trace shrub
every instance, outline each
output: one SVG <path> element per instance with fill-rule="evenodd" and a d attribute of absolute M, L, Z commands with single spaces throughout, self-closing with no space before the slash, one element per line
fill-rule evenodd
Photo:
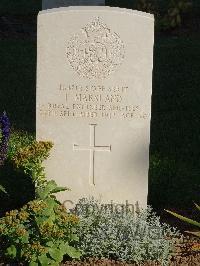
<path fill-rule="evenodd" d="M 14 209 L 20 208 L 29 201 L 33 200 L 35 197 L 35 188 L 44 185 L 46 181 L 45 173 L 44 172 L 43 161 L 49 156 L 50 150 L 53 145 L 51 142 L 37 142 L 34 135 L 21 131 L 17 131 L 11 128 L 10 136 L 7 149 L 6 159 L 1 167 L 0 174 L 0 184 L 4 187 L 8 194 L 1 193 L 0 196 L 1 205 L 0 208 L 0 216 L 4 215 L 6 211 Z"/>
<path fill-rule="evenodd" d="M 43 161 L 48 158 L 51 149 L 53 145 L 53 143 L 49 141 L 36 141 L 34 136 L 29 135 L 25 133 L 17 132 L 12 132 L 10 139 L 8 151 L 8 157 L 9 161 L 13 164 L 15 168 L 21 170 L 26 174 L 31 177 L 32 180 L 36 187 L 41 185 L 45 183 L 46 179 L 44 171 L 44 167 L 42 165 Z"/>
<path fill-rule="evenodd" d="M 169 3 L 169 7 L 166 15 L 162 18 L 161 23 L 163 28 L 165 29 L 174 28 L 182 25 L 182 14 L 188 11 L 191 6 L 192 6 L 192 2 L 189 0 L 171 0 Z"/>
<path fill-rule="evenodd" d="M 134 262 L 138 263 L 143 261 L 152 260 L 160 261 L 163 265 L 167 265 L 170 253 L 173 249 L 173 246 L 176 240 L 180 235 L 178 231 L 174 228 L 170 228 L 168 224 L 161 224 L 159 218 L 152 211 L 150 207 L 136 215 L 133 215 L 130 211 L 126 212 L 114 210 L 107 208 L 102 208 L 102 205 L 97 201 L 93 199 L 83 199 L 79 201 L 75 210 L 72 210 L 80 217 L 80 223 L 78 227 L 78 235 L 79 239 L 78 247 L 83 254 L 84 258 L 94 257 L 99 259 L 106 258 L 129 262 Z M 90 206 L 87 209 L 86 206 Z"/>
<path fill-rule="evenodd" d="M 7 153 L 7 159 L 17 170 L 30 176 L 35 187 L 35 199 L 27 203 L 20 209 L 7 212 L 5 216 L 0 219 L 0 236 L 3 241 L 3 254 L 10 259 L 19 262 L 25 262 L 32 266 L 39 265 L 58 265 L 63 260 L 63 256 L 66 255 L 71 258 L 79 258 L 81 254 L 77 248 L 75 248 L 78 238 L 75 232 L 79 220 L 77 216 L 66 212 L 66 211 L 56 199 L 55 193 L 68 189 L 64 187 L 58 187 L 55 181 L 47 181 L 45 175 L 44 168 L 42 165 L 43 161 L 48 157 L 50 150 L 53 144 L 50 142 L 37 142 L 33 136 L 19 132 L 12 132 Z"/>
<path fill-rule="evenodd" d="M 157 13 L 154 1 L 150 0 L 137 0 L 136 3 L 136 9 L 144 12 L 151 13 L 157 15 Z"/>
<path fill-rule="evenodd" d="M 5 245 L 4 250 L 5 257 L 20 262 L 27 262 L 31 265 L 58 265 L 63 260 L 63 256 L 67 255 L 72 258 L 79 258 L 81 253 L 74 247 L 78 239 L 77 235 L 75 233 L 77 225 L 79 221 L 78 217 L 76 215 L 67 213 L 66 211 L 52 194 L 65 189 L 63 188 L 57 188 L 55 181 L 48 181 L 44 187 L 39 189 L 38 194 L 38 198 L 28 203 L 19 210 L 13 210 L 6 213 L 5 217 L 0 219 L 0 236 L 4 238 Z"/>

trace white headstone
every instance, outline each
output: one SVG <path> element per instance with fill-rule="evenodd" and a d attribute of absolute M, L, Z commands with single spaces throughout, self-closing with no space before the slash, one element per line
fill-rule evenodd
<path fill-rule="evenodd" d="M 61 7 L 76 6 L 105 6 L 105 0 L 42 0 L 42 7 L 43 11 L 45 9 L 57 8 Z"/>
<path fill-rule="evenodd" d="M 60 201 L 70 200 L 74 201 L 83 197 L 93 196 L 107 202 L 111 200 L 121 203 L 127 201 L 132 204 L 138 201 L 140 206 L 147 206 L 150 128 L 153 56 L 154 22 L 153 16 L 142 12 L 110 7 L 70 7 L 39 12 L 38 20 L 37 99 L 37 140 L 51 140 L 55 143 L 51 155 L 46 164 L 46 171 L 49 179 L 55 179 L 58 184 L 71 188 L 71 192 L 60 194 Z"/>

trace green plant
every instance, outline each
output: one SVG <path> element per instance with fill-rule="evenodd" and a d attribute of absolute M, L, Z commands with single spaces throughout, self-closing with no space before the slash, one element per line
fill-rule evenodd
<path fill-rule="evenodd" d="M 12 129 L 8 145 L 7 154 L 7 161 L 12 164 L 15 169 L 23 172 L 31 178 L 36 187 L 40 186 L 47 181 L 45 176 L 44 169 L 42 165 L 43 161 L 48 158 L 50 151 L 53 146 L 53 143 L 49 141 L 36 141 L 35 136 L 27 133 L 13 130 Z"/>
<path fill-rule="evenodd" d="M 6 213 L 5 217 L 0 219 L 0 235 L 4 242 L 4 255 L 10 259 L 19 262 L 25 262 L 31 265 L 59 265 L 65 255 L 71 258 L 79 258 L 81 254 L 77 248 L 75 248 L 78 238 L 75 232 L 79 220 L 77 216 L 66 212 L 54 195 L 58 192 L 68 190 L 66 187 L 58 187 L 55 181 L 47 181 L 45 175 L 44 168 L 42 165 L 43 161 L 48 157 L 50 150 L 53 145 L 51 142 L 36 141 L 34 137 L 22 132 L 12 132 L 8 148 L 7 159 L 17 170 L 23 172 L 31 178 L 35 186 L 35 199 L 29 202 L 19 210 L 13 210 Z"/>
<path fill-rule="evenodd" d="M 198 222 L 196 221 L 181 215 L 171 211 L 167 210 L 164 210 L 167 212 L 181 220 L 185 222 L 195 226 L 199 228 L 200 228 L 200 222 Z M 195 236 L 200 237 L 200 231 L 193 232 L 189 231 L 186 231 L 186 232 Z M 199 211 L 200 211 L 200 206 L 195 203 L 194 204 Z"/>
<path fill-rule="evenodd" d="M 137 0 L 136 5 L 136 9 L 142 11 L 149 13 L 157 14 L 155 6 L 154 1 L 150 0 Z"/>
<path fill-rule="evenodd" d="M 181 26 L 182 22 L 182 14 L 186 12 L 192 5 L 191 1 L 189 0 L 171 0 L 169 4 L 169 7 L 167 13 L 161 21 L 163 28 L 167 29 L 170 28 L 174 28 L 178 26 Z"/>
<path fill-rule="evenodd" d="M 31 174 L 25 174 L 23 167 L 17 168 L 14 162 L 14 157 L 16 157 L 16 154 L 27 146 L 30 146 L 35 140 L 34 135 L 21 131 L 16 131 L 12 128 L 8 144 L 6 159 L 1 167 L 0 172 L 0 183 L 5 189 L 8 194 L 0 193 L 0 200 L 1 204 L 0 209 L 0 216 L 4 215 L 6 211 L 19 208 L 21 207 L 29 201 L 35 198 L 35 185 L 33 180 Z"/>
<path fill-rule="evenodd" d="M 2 192 L 7 193 L 5 189 L 1 184 L 0 186 L 0 192 Z"/>
<path fill-rule="evenodd" d="M 175 241 L 180 235 L 174 228 L 170 228 L 168 225 L 160 223 L 159 218 L 153 213 L 151 208 L 141 211 L 138 215 L 134 215 L 131 211 L 126 211 L 122 208 L 121 212 L 117 207 L 110 208 L 93 199 L 81 199 L 78 203 L 74 211 L 80 219 L 77 232 L 79 238 L 78 247 L 83 254 L 84 258 L 94 257 L 97 258 L 106 258 L 129 262 L 141 263 L 142 261 L 153 260 L 160 261 L 163 265 L 167 265 L 170 253 L 173 249 Z"/>
<path fill-rule="evenodd" d="M 54 181 L 48 181 L 44 186 L 37 189 L 37 199 L 30 202 L 19 210 L 14 210 L 6 213 L 6 216 L 0 219 L 0 234 L 5 240 L 5 248 L 4 253 L 6 257 L 19 262 L 27 262 L 30 266 L 41 265 L 58 265 L 63 260 L 63 256 L 66 255 L 71 258 L 79 258 L 81 254 L 75 246 L 78 239 L 77 235 L 75 233 L 79 220 L 77 216 L 66 212 L 66 211 L 56 199 L 54 194 L 60 191 L 66 190 L 66 188 L 59 188 Z"/>

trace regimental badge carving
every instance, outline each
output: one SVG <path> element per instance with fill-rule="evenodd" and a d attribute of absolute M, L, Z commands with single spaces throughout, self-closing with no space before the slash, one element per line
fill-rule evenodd
<path fill-rule="evenodd" d="M 90 79 L 103 79 L 107 77 L 118 68 L 121 64 L 124 58 L 125 53 L 124 44 L 117 33 L 113 32 L 101 21 L 99 17 L 96 17 L 92 22 L 88 24 L 83 28 L 68 41 L 66 51 L 68 60 L 73 69 L 82 77 Z"/>

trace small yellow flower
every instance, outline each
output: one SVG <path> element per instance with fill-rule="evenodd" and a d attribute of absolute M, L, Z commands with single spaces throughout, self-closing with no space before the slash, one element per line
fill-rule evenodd
<path fill-rule="evenodd" d="M 6 216 L 9 216 L 15 218 L 17 216 L 18 212 L 17 210 L 11 210 L 10 212 L 6 212 Z"/>
<path fill-rule="evenodd" d="M 25 229 L 21 228 L 17 228 L 16 230 L 16 234 L 19 236 L 23 236 L 27 234 L 27 231 Z"/>
<path fill-rule="evenodd" d="M 71 215 L 70 216 L 70 221 L 73 223 L 78 223 L 79 221 L 79 217 L 73 214 Z"/>
<path fill-rule="evenodd" d="M 13 217 L 9 216 L 6 215 L 5 220 L 4 220 L 6 225 L 12 225 L 13 221 Z"/>
<path fill-rule="evenodd" d="M 24 211 L 21 211 L 18 215 L 19 219 L 23 221 L 26 221 L 27 220 L 29 216 L 28 212 Z"/>
<path fill-rule="evenodd" d="M 193 251 L 200 251 L 200 243 L 194 243 L 191 248 Z"/>

